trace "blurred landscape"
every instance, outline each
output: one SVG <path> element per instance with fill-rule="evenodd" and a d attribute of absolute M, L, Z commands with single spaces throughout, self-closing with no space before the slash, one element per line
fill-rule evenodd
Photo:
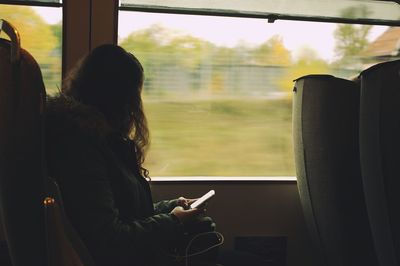
<path fill-rule="evenodd" d="M 186 100 L 164 101 L 145 101 L 145 110 L 148 115 L 151 132 L 152 142 L 146 165 L 150 169 L 153 176 L 275 176 L 294 176 L 294 171 L 292 149 L 291 122 L 291 101 L 286 99 L 277 100 L 259 99 L 234 99 L 228 100 L 223 99 L 219 100 Z"/>

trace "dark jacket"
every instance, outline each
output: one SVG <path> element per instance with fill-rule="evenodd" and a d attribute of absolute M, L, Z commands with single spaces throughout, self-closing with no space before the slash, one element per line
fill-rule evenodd
<path fill-rule="evenodd" d="M 164 201 L 153 205 L 152 198 L 148 182 L 141 175 L 137 167 L 135 153 L 131 141 L 122 138 L 109 127 L 104 116 L 93 107 L 83 105 L 65 96 L 58 96 L 48 99 L 46 114 L 46 153 L 49 175 L 58 182 L 62 195 L 67 216 L 80 235 L 98 265 L 138 265 L 142 266 L 151 265 L 158 265 L 164 258 L 164 251 L 176 244 L 176 240 L 183 234 L 183 228 L 178 219 L 169 213 L 176 205 L 176 201 Z"/>

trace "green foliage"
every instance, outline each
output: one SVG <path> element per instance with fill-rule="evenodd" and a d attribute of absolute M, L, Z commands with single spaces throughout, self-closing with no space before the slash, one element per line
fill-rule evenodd
<path fill-rule="evenodd" d="M 56 86 L 60 84 L 61 78 L 61 24 L 54 25 L 50 25 L 45 22 L 31 7 L 14 5 L 0 5 L 0 18 L 7 20 L 18 30 L 21 38 L 21 46 L 26 50 L 32 54 L 40 66 L 47 91 L 49 92 L 57 90 Z"/>
<path fill-rule="evenodd" d="M 133 33 L 119 43 L 121 46 L 137 55 L 146 69 L 146 67 L 151 67 L 152 63 L 154 62 L 160 65 L 172 65 L 179 64 L 186 67 L 195 68 L 203 59 L 208 57 L 207 52 L 208 54 L 213 46 L 211 43 L 189 35 L 182 35 L 177 32 L 171 30 L 158 25 L 153 25 L 148 28 Z"/>
<path fill-rule="evenodd" d="M 316 74 L 325 74 L 329 73 L 329 66 L 327 62 L 322 59 L 318 57 L 317 53 L 312 49 L 308 47 L 304 47 L 301 52 L 296 62 L 289 67 L 288 66 L 286 74 L 281 80 L 279 85 L 284 92 L 291 98 L 293 86 L 293 80 L 305 75 Z"/>
<path fill-rule="evenodd" d="M 287 100 L 259 100 L 255 99 L 213 100 L 206 101 L 185 99 L 180 101 L 145 101 L 145 109 L 149 123 L 152 142 L 145 163 L 152 176 L 291 176 L 295 175 L 293 160 L 293 154 L 291 128 L 291 102 Z"/>
<path fill-rule="evenodd" d="M 274 35 L 274 36 L 253 50 L 253 56 L 255 64 L 266 65 L 275 65 L 286 66 L 290 65 L 291 61 L 291 55 L 289 50 L 284 46 L 283 42 L 282 37 L 278 35 Z"/>
<path fill-rule="evenodd" d="M 213 51 L 214 49 L 212 60 L 217 64 L 226 64 L 235 65 L 245 64 L 246 62 L 246 56 L 244 55 L 246 52 L 246 48 L 244 47 L 238 47 L 232 48 L 226 47 L 220 46 L 222 47 L 213 47 Z"/>
<path fill-rule="evenodd" d="M 144 88 L 146 90 L 151 90 L 158 89 L 153 76 L 163 69 L 169 69 L 174 66 L 179 66 L 189 71 L 196 72 L 199 65 L 206 61 L 210 60 L 214 46 L 210 43 L 201 39 L 168 29 L 158 25 L 153 25 L 148 28 L 138 31 L 132 33 L 120 43 L 125 49 L 134 53 L 142 63 L 145 71 L 146 82 Z"/>
<path fill-rule="evenodd" d="M 372 26 L 370 25 L 361 25 L 343 24 L 339 24 L 334 32 L 335 42 L 335 52 L 338 59 L 337 63 L 341 64 L 345 64 L 354 63 L 354 57 L 358 56 L 367 46 L 369 43 L 368 38 L 367 38 Z M 342 16 L 348 18 L 355 18 L 363 16 L 363 17 L 369 13 L 368 9 L 364 6 L 360 6 L 358 7 L 351 7 L 343 11 Z"/>
<path fill-rule="evenodd" d="M 50 53 L 57 45 L 57 40 L 52 31 L 50 26 L 30 7 L 9 5 L 1 5 L 0 13 L 0 17 L 9 21 L 12 25 L 16 27 L 20 34 L 22 47 L 32 53 L 36 60 L 41 63 L 45 63 Z"/>
<path fill-rule="evenodd" d="M 195 69 L 206 60 L 208 61 L 211 60 L 212 52 L 214 46 L 210 43 L 201 39 L 193 37 L 189 35 L 179 36 L 171 40 L 171 42 L 164 48 L 171 54 L 175 55 L 176 63 L 180 64 L 186 68 Z"/>
<path fill-rule="evenodd" d="M 51 25 L 49 25 L 51 30 L 53 34 L 56 38 L 57 40 L 56 44 L 56 48 L 55 48 L 61 55 L 62 49 L 62 25 L 60 21 L 59 23 Z"/>
<path fill-rule="evenodd" d="M 239 77 L 247 84 L 258 84 L 257 92 L 268 90 L 274 90 L 274 88 L 261 88 L 260 84 L 264 79 L 260 76 L 262 72 L 256 78 L 251 66 L 257 66 L 259 70 L 263 67 L 286 67 L 292 63 L 291 55 L 288 49 L 284 46 L 282 37 L 275 35 L 257 47 L 250 46 L 244 42 L 239 43 L 236 47 L 230 47 L 218 46 L 208 41 L 155 24 L 145 29 L 133 32 L 119 43 L 122 47 L 136 55 L 143 65 L 145 72 L 145 82 L 144 89 L 146 93 L 162 96 L 180 91 L 197 91 L 204 96 L 211 95 L 223 95 L 230 91 L 246 91 L 245 84 L 234 81 Z M 247 70 L 249 75 L 245 76 Z"/>

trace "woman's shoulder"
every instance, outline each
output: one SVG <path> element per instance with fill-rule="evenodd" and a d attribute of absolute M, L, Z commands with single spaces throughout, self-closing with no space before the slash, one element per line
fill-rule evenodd
<path fill-rule="evenodd" d="M 91 165 L 100 169 L 105 161 L 106 141 L 107 137 L 110 133 L 110 129 L 102 115 L 92 107 L 86 106 L 69 97 L 62 95 L 52 96 L 47 98 L 45 116 L 45 136 L 46 156 L 49 172 L 56 176 L 62 176 L 63 172 L 74 171 L 82 171 Z"/>
<path fill-rule="evenodd" d="M 47 97 L 46 105 L 45 120 L 46 138 L 52 139 L 56 139 L 72 137 L 81 137 L 82 139 L 103 140 L 107 138 L 112 132 L 111 128 L 107 122 L 106 118 L 97 110 L 93 107 L 85 105 L 70 97 L 62 94 Z"/>

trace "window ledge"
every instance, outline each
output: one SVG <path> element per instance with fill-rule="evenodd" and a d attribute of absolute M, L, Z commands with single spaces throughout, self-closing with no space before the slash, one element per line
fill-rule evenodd
<path fill-rule="evenodd" d="M 280 181 L 297 181 L 296 176 L 265 176 L 267 177 L 261 176 L 262 177 L 256 176 L 249 176 L 251 177 L 245 176 L 166 176 L 164 177 L 151 177 L 151 182 L 205 182 L 209 181 L 228 182 L 237 181 L 242 182 L 240 181 L 247 182 Z"/>

